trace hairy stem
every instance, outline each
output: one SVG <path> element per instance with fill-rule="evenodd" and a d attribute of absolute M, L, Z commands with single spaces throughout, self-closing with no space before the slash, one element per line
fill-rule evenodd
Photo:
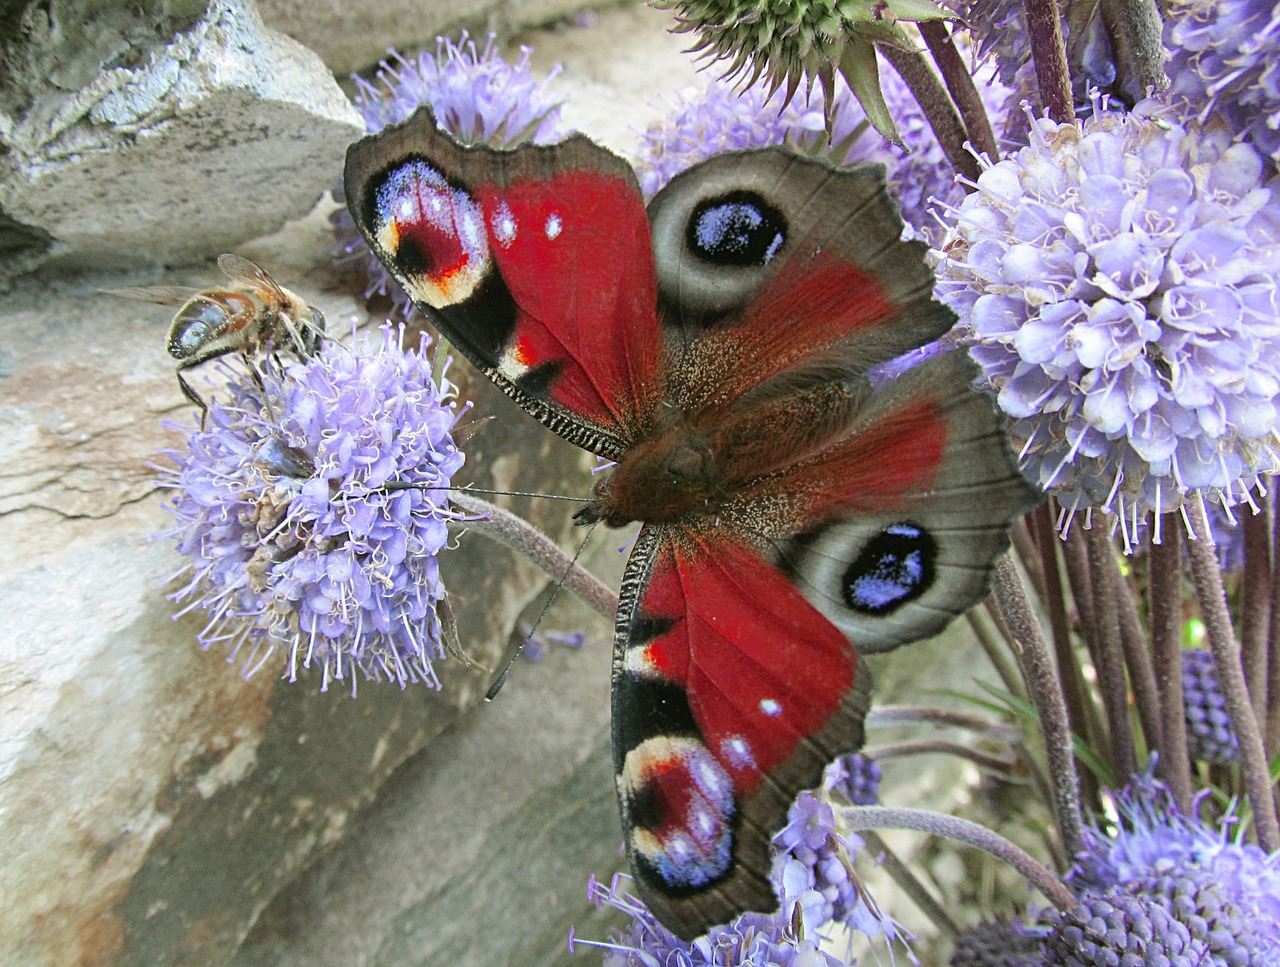
<path fill-rule="evenodd" d="M 1160 715 L 1159 693 L 1151 660 L 1150 648 L 1130 585 L 1121 574 L 1115 553 L 1106 555 L 1104 562 L 1109 574 L 1109 582 L 1114 589 L 1120 625 L 1120 639 L 1137 710 L 1148 748 L 1157 748 L 1161 745 L 1162 723 Z"/>
<path fill-rule="evenodd" d="M 1057 0 L 1024 0 L 1038 87 L 1042 102 L 1047 109 L 1051 119 L 1059 123 L 1072 123 L 1075 118 L 1065 45 L 1061 25 L 1061 16 Z"/>
<path fill-rule="evenodd" d="M 1167 88 L 1169 83 L 1164 68 L 1166 54 L 1162 42 L 1162 19 L 1155 0 L 1101 0 L 1101 11 L 1112 44 L 1122 89 L 1135 102 L 1147 96 L 1149 89 L 1159 92 Z"/>
<path fill-rule="evenodd" d="M 841 819 L 848 829 L 857 832 L 887 828 L 910 829 L 959 841 L 989 853 L 1013 867 L 1060 910 L 1069 910 L 1077 906 L 1077 900 L 1059 878 L 1016 845 L 977 823 L 935 812 L 915 809 L 871 806 L 852 806 L 840 810 Z"/>
<path fill-rule="evenodd" d="M 924 20 L 917 24 L 942 76 L 952 100 L 960 113 L 962 121 L 974 150 L 987 156 L 993 163 L 999 160 L 999 150 L 984 103 L 970 73 L 954 43 L 947 25 L 941 20 Z"/>
<path fill-rule="evenodd" d="M 1053 525 L 1053 503 L 1047 500 L 1029 516 L 1040 548 L 1046 587 L 1046 610 L 1049 620 L 1057 666 L 1069 713 L 1069 719 L 1074 731 L 1084 736 L 1087 743 L 1096 749 L 1104 742 L 1105 729 L 1100 719 L 1097 707 L 1084 681 L 1071 639 L 1069 620 L 1058 553 L 1063 544 Z"/>
<path fill-rule="evenodd" d="M 959 742 L 937 739 L 928 739 L 897 743 L 889 743 L 864 750 L 864 754 L 879 762 L 894 758 L 902 758 L 916 755 L 937 753 L 951 755 L 970 761 L 980 768 L 1011 780 L 1019 764 L 1016 759 L 985 752 Z"/>
<path fill-rule="evenodd" d="M 1280 825 L 1271 793 L 1269 775 L 1261 732 L 1250 701 L 1241 663 L 1241 658 L 1226 600 L 1220 572 L 1202 501 L 1192 500 L 1188 507 L 1193 540 L 1188 543 L 1191 571 L 1226 707 L 1239 743 L 1239 761 L 1247 796 L 1251 805 L 1258 844 L 1268 854 L 1280 848 Z"/>
<path fill-rule="evenodd" d="M 1268 637 L 1273 619 L 1271 612 L 1271 525 L 1265 503 L 1260 513 L 1247 515 L 1242 524 L 1244 540 L 1244 565 L 1241 620 L 1241 642 L 1243 667 L 1256 717 L 1260 723 L 1266 722 L 1268 682 Z"/>
<path fill-rule="evenodd" d="M 920 52 L 907 50 L 888 44 L 878 44 L 877 49 L 901 76 L 924 113 L 944 153 L 957 173 L 970 181 L 976 181 L 981 169 L 976 159 L 966 148 L 967 132 L 945 88 Z"/>
<path fill-rule="evenodd" d="M 458 522 L 456 526 L 471 529 L 520 553 L 554 578 L 563 582 L 564 587 L 577 595 L 595 611 L 610 620 L 614 619 L 617 608 L 617 597 L 610 589 L 582 567 L 545 534 L 518 516 L 463 490 L 451 492 L 450 498 L 452 503 L 469 514 L 477 515 L 472 519 Z"/>
<path fill-rule="evenodd" d="M 1080 788 L 1065 700 L 1053 666 L 1049 650 L 1026 595 L 1020 576 L 1008 555 L 1004 555 L 997 561 L 993 591 L 1000 610 L 1018 646 L 1018 657 L 1032 702 L 1039 715 L 1054 795 L 1051 803 L 1064 852 L 1072 857 L 1083 848 L 1083 822 L 1080 805 Z"/>
<path fill-rule="evenodd" d="M 1192 791 L 1182 680 L 1182 659 L 1180 643 L 1181 608 L 1181 523 L 1176 513 L 1170 513 L 1160 521 L 1152 515 L 1148 520 L 1149 603 L 1153 662 L 1160 696 L 1162 717 L 1160 755 L 1157 770 L 1183 812 L 1190 814 Z M 1154 537 L 1158 526 L 1162 532 L 1162 540 L 1156 544 Z"/>

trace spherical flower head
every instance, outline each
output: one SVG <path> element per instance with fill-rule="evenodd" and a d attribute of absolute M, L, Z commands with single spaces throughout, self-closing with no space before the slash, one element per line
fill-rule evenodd
<path fill-rule="evenodd" d="M 1182 671 L 1183 693 L 1187 731 L 1188 751 L 1193 759 L 1214 764 L 1229 764 L 1238 758 L 1239 744 L 1225 707 L 1226 701 L 1218 680 L 1215 658 L 1212 653 L 1201 649 L 1182 652 Z"/>
<path fill-rule="evenodd" d="M 1158 898 L 1175 921 L 1187 927 L 1191 940 L 1206 943 L 1211 952 L 1222 947 L 1213 929 L 1206 932 L 1203 923 L 1250 923 L 1250 946 L 1272 958 L 1238 962 L 1280 964 L 1280 853 L 1268 856 L 1258 847 L 1229 834 L 1235 818 L 1230 813 L 1212 828 L 1181 812 L 1163 784 L 1145 775 L 1136 777 L 1128 788 L 1112 796 L 1116 820 L 1107 828 L 1095 826 L 1086 831 L 1086 851 L 1078 856 L 1070 881 L 1081 897 L 1095 897 L 1123 908 L 1130 902 L 1119 897 Z M 1243 927 L 1234 926 L 1226 931 L 1244 937 Z M 1230 958 L 1206 963 L 1238 963 Z"/>
<path fill-rule="evenodd" d="M 1227 119 L 1235 132 L 1253 144 L 1263 154 L 1280 163 L 1280 7 L 1271 0 L 1176 0 L 1168 6 L 1165 24 L 1165 40 L 1171 56 L 1166 68 L 1172 85 L 1165 96 L 1202 119 L 1215 116 Z"/>
<path fill-rule="evenodd" d="M 1186 128 L 1159 116 L 1149 101 L 1123 115 L 1100 109 L 1086 121 L 1064 125 L 1036 118 L 1029 145 L 982 172 L 975 191 L 953 212 L 955 226 L 940 248 L 939 291 L 961 317 L 960 335 L 983 370 L 981 382 L 1013 419 L 1012 433 L 1026 472 L 1072 511 L 1096 506 L 1126 521 L 1175 509 L 1192 493 L 1212 495 L 1231 505 L 1279 465 L 1276 398 L 1280 390 L 1280 243 L 1280 199 L 1262 181 L 1262 159 L 1217 124 Z"/>
<path fill-rule="evenodd" d="M 424 340 L 417 351 L 402 352 L 397 332 L 385 328 L 375 343 L 348 349 L 330 340 L 316 356 L 283 368 L 261 365 L 255 378 L 234 374 L 228 403 L 211 402 L 206 429 L 187 428 L 187 447 L 166 452 L 172 463 L 163 483 L 174 491 L 168 506 L 177 523 L 169 532 L 188 561 L 189 582 L 171 597 L 210 615 L 200 643 L 229 642 L 235 655 L 248 645 L 247 675 L 284 650 L 291 681 L 299 665 L 323 668 L 322 691 L 332 679 L 356 681 L 356 671 L 371 679 L 439 686 L 431 662 L 443 656 L 437 607 L 445 596 L 436 561 L 447 540 L 447 485 L 464 460 L 449 434 L 457 417 L 449 384 L 434 382 Z"/>
<path fill-rule="evenodd" d="M 560 119 L 561 99 L 548 90 L 550 80 L 560 71 L 558 65 L 540 79 L 535 79 L 529 65 L 531 48 L 521 47 L 520 57 L 510 64 L 499 53 L 492 33 L 482 50 L 464 31 L 458 42 L 438 36 L 435 53 L 424 51 L 411 60 L 392 49 L 377 73 L 376 84 L 356 75 L 356 101 L 370 134 L 408 118 L 419 106 L 430 106 L 439 126 L 461 142 L 510 147 L 522 142 L 551 143 L 566 135 Z M 390 296 L 400 318 L 410 318 L 416 310 L 412 302 L 369 249 L 344 206 L 332 215 L 338 265 L 354 262 L 364 265 L 368 280 L 363 296 Z"/>

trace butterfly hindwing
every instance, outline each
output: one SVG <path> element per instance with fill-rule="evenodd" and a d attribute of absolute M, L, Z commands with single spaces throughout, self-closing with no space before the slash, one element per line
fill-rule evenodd
<path fill-rule="evenodd" d="M 850 644 L 749 541 L 726 530 L 704 532 L 647 526 L 637 541 L 624 581 L 614 660 L 614 757 L 628 852 L 641 896 L 668 928 L 688 940 L 747 909 L 764 910 L 778 906 L 770 881 L 772 835 L 782 826 L 798 790 L 817 784 L 827 762 L 860 746 L 871 680 Z"/>
<path fill-rule="evenodd" d="M 655 309 L 656 284 L 647 218 L 634 172 L 624 161 L 580 135 L 551 146 L 527 145 L 515 151 L 460 145 L 438 129 L 429 109 L 421 108 L 411 117 L 353 145 L 347 154 L 345 188 L 352 215 L 369 245 L 409 295 L 457 348 L 527 410 L 574 443 L 608 456 L 618 457 L 633 439 L 642 414 L 654 406 L 661 339 Z"/>

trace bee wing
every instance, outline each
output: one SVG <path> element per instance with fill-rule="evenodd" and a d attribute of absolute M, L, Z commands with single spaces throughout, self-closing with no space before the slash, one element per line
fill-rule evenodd
<path fill-rule="evenodd" d="M 284 291 L 266 271 L 249 259 L 226 252 L 218 257 L 219 268 L 233 281 L 257 290 L 263 290 L 278 300 L 278 304 L 288 304 L 290 300 Z"/>
<path fill-rule="evenodd" d="M 203 290 L 191 287 L 166 285 L 144 287 L 128 287 L 113 289 L 99 289 L 102 293 L 130 300 L 161 305 L 179 306 L 184 305 Z"/>

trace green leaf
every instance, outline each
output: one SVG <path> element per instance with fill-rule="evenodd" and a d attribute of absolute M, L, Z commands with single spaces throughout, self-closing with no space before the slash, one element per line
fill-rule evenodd
<path fill-rule="evenodd" d="M 896 144 L 903 144 L 884 98 L 879 79 L 879 73 L 874 44 L 869 41 L 860 39 L 851 39 L 844 47 L 839 65 L 839 69 L 872 125 L 886 138 Z"/>

